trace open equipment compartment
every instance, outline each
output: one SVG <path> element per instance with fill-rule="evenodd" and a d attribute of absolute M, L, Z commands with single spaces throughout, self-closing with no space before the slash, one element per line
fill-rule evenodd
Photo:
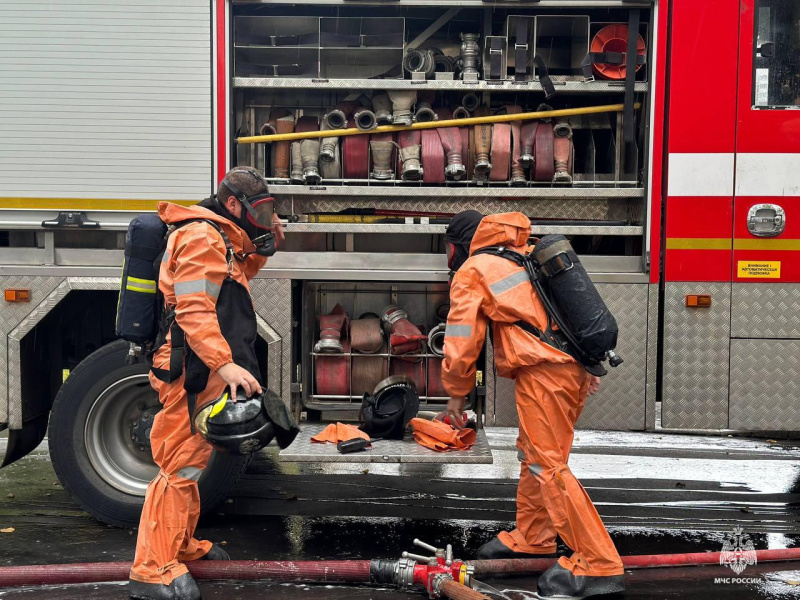
<path fill-rule="evenodd" d="M 325 127 L 325 116 L 341 108 L 352 128 L 354 113 L 361 110 L 377 113 L 387 101 L 380 96 L 411 93 L 416 95 L 407 108 L 413 116 L 422 103 L 430 103 L 439 119 L 466 114 L 501 114 L 516 106 L 524 112 L 535 111 L 544 103 L 555 109 L 624 104 L 628 97 L 624 80 L 595 76 L 586 81 L 580 68 L 594 35 L 610 23 L 627 29 L 631 10 L 639 10 L 639 29 L 647 49 L 629 97 L 641 106 L 632 113 L 633 139 L 625 139 L 625 114 L 622 111 L 552 119 L 552 124 L 571 130 L 569 177 L 556 181 L 549 172 L 535 177 L 532 166 L 516 181 L 511 167 L 506 176 L 483 179 L 475 175 L 475 125 L 459 129 L 465 175 L 457 180 L 444 173 L 445 155 L 440 167 L 431 167 L 431 155 L 420 156 L 426 174 L 430 168 L 442 168 L 435 178 L 405 178 L 395 145 L 381 178 L 375 177 L 377 162 L 372 142 L 381 141 L 402 146 L 400 134 L 340 137 L 334 144 L 336 160 L 316 162 L 319 179 L 309 180 L 299 162 L 322 153 L 323 142 L 234 144 L 233 164 L 255 166 L 267 176 L 278 214 L 285 219 L 286 243 L 282 255 L 294 254 L 293 263 L 322 275 L 308 275 L 296 284 L 294 360 L 291 366 L 294 398 L 309 411 L 358 411 L 364 389 L 349 389 L 344 394 L 317 393 L 313 347 L 318 335 L 318 315 L 327 314 L 339 299 L 352 319 L 364 312 L 380 313 L 391 301 L 393 287 L 400 298 L 406 298 L 412 322 L 431 328 L 435 308 L 430 299 L 447 295 L 443 235 L 450 217 L 461 210 L 475 209 L 487 214 L 520 210 L 532 219 L 532 234 L 562 233 L 568 237 L 595 280 L 611 298 L 636 296 L 634 314 L 648 314 L 649 237 L 647 183 L 650 146 L 652 7 L 644 3 L 598 7 L 596 2 L 565 2 L 542 7 L 532 1 L 489 7 L 475 3 L 343 2 L 233 2 L 233 18 L 239 28 L 252 34 L 255 24 L 238 25 L 240 19 L 299 19 L 299 23 L 317 22 L 320 31 L 318 76 L 240 76 L 237 65 L 231 83 L 232 138 L 269 133 L 278 115 L 304 131 Z M 478 367 L 484 379 L 478 391 L 486 394 L 487 423 L 508 424 L 516 417 L 489 359 Z M 485 36 L 506 37 L 500 79 L 483 80 Z M 420 356 L 423 406 L 438 410 L 447 400 L 443 395 L 430 394 L 427 350 Z M 552 62 L 551 78 L 556 94 L 546 99 L 540 71 L 533 61 L 537 51 Z M 517 31 L 526 31 L 526 70 L 523 76 L 516 69 Z M 626 382 L 608 386 L 608 395 L 620 393 L 633 405 L 638 387 Z M 638 351 L 626 357 L 627 372 L 643 372 L 647 353 Z M 361 274 L 354 278 L 329 271 L 340 257 Z M 422 67 L 433 58 L 433 71 L 409 71 L 402 66 L 412 51 L 418 53 L 410 63 Z M 374 22 L 386 22 L 385 43 L 374 38 Z M 461 73 L 465 59 L 475 60 L 476 79 Z M 399 360 L 386 355 L 370 355 L 376 361 L 385 360 L 387 374 Z M 357 56 L 368 68 L 364 71 L 335 53 Z M 478 47 L 470 49 L 462 34 L 478 35 Z M 275 171 L 275 153 L 282 153 L 282 169 Z M 636 329 L 629 330 L 637 349 L 641 338 Z M 398 69 L 383 69 L 390 55 Z M 518 29 L 518 21 L 525 18 L 526 29 Z"/>
<path fill-rule="evenodd" d="M 302 294 L 302 326 L 300 334 L 300 372 L 302 376 L 302 398 L 304 406 L 313 410 L 358 410 L 364 393 L 371 393 L 378 382 L 390 375 L 403 375 L 411 377 L 419 390 L 421 410 L 441 410 L 448 399 L 443 389 L 440 376 L 441 356 L 432 351 L 429 344 L 423 343 L 420 351 L 402 355 L 391 354 L 387 346 L 384 331 L 384 347 L 376 354 L 362 354 L 354 351 L 334 354 L 314 352 L 314 346 L 319 338 L 319 316 L 329 314 L 338 303 L 353 320 L 366 315 L 379 317 L 388 305 L 399 306 L 408 313 L 409 321 L 418 326 L 423 333 L 427 333 L 446 320 L 439 315 L 444 315 L 449 301 L 447 285 L 439 283 L 312 282 L 304 283 Z M 330 389 L 322 389 L 316 375 L 321 361 L 327 361 L 324 367 L 329 368 L 336 362 L 343 380 L 338 384 L 345 389 L 345 393 L 329 393 Z M 371 370 L 375 374 L 369 384 L 364 384 L 364 376 L 358 376 L 358 361 L 378 362 L 383 371 Z"/>

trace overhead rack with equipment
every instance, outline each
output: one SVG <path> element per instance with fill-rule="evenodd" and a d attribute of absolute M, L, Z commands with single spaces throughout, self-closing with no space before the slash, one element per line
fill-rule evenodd
<path fill-rule="evenodd" d="M 231 15 L 232 162 L 257 168 L 268 178 L 278 214 L 285 218 L 288 249 L 306 253 L 308 269 L 294 295 L 299 317 L 293 348 L 294 394 L 310 415 L 333 410 L 358 410 L 362 396 L 382 377 L 403 374 L 415 380 L 423 406 L 436 411 L 448 400 L 440 382 L 441 359 L 426 338 L 415 351 L 398 355 L 386 346 L 367 354 L 351 348 L 347 326 L 341 331 L 344 347 L 333 352 L 319 348 L 323 321 L 338 306 L 354 321 L 394 305 L 407 312 L 410 322 L 426 335 L 445 320 L 436 310 L 446 303 L 445 268 L 438 274 L 413 272 L 414 257 L 443 253 L 443 234 L 452 215 L 471 207 L 487 214 L 519 210 L 532 219 L 534 234 L 562 233 L 570 236 L 578 252 L 603 272 L 600 281 L 645 283 L 647 119 L 650 108 L 650 48 L 652 13 L 651 5 L 614 2 L 440 2 L 318 2 L 233 2 Z M 478 369 L 491 380 L 490 389 L 477 384 L 474 406 L 479 412 L 497 396 L 490 355 Z M 636 69 L 626 70 L 628 42 L 636 49 Z M 354 266 L 364 256 L 363 271 Z"/>

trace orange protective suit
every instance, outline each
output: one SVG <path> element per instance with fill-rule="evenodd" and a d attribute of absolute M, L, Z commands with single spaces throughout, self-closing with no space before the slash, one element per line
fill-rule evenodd
<path fill-rule="evenodd" d="M 153 457 L 160 471 L 147 490 L 139 528 L 136 554 L 130 577 L 140 582 L 168 584 L 188 571 L 183 562 L 199 559 L 211 549 L 211 542 L 196 540 L 193 536 L 200 511 L 200 501 L 197 482 L 211 455 L 212 447 L 199 433 L 191 434 L 186 393 L 183 388 L 183 376 L 167 385 L 150 373 L 150 381 L 164 407 L 155 417 L 150 438 Z M 229 270 L 224 240 L 209 223 L 198 222 L 183 226 L 170 234 L 160 271 L 159 286 L 167 305 L 176 307 L 176 319 L 190 347 L 211 370 L 206 390 L 198 395 L 197 406 L 201 407 L 222 394 L 226 384 L 215 371 L 232 360 L 231 349 L 221 333 L 216 314 L 216 299 Z M 251 252 L 255 249 L 246 234 L 230 221 L 198 206 L 186 207 L 160 202 L 159 215 L 168 224 L 193 219 L 206 219 L 219 225 L 233 244 L 236 253 Z M 249 290 L 248 282 L 265 264 L 267 258 L 252 254 L 243 262 L 233 260 L 231 276 Z M 168 369 L 171 346 L 170 337 L 154 356 L 154 366 Z"/>
<path fill-rule="evenodd" d="M 450 306 L 445 339 L 442 378 L 445 389 L 452 398 L 464 397 L 475 384 L 476 361 L 484 345 L 487 325 L 492 327 L 495 363 L 499 374 L 516 380 L 516 401 L 520 423 L 520 432 L 517 444 L 523 464 L 517 498 L 517 528 L 512 532 L 503 532 L 497 537 L 514 552 L 549 554 L 556 550 L 556 533 L 575 551 L 571 558 L 560 558 L 561 565 L 577 575 L 622 575 L 622 562 L 592 502 L 567 465 L 575 424 L 582 410 L 588 391 L 590 376 L 572 357 L 546 344 L 514 324 L 522 320 L 541 330 L 547 327 L 546 313 L 523 268 L 501 257 L 474 253 L 479 249 L 490 246 L 504 246 L 520 253 L 529 252 L 530 220 L 521 213 L 506 213 L 483 217 L 470 245 L 470 256 L 453 277 L 450 293 Z"/>
<path fill-rule="evenodd" d="M 476 433 L 473 429 L 467 428 L 460 430 L 456 430 L 449 424 L 437 420 L 431 421 L 421 418 L 412 418 L 410 424 L 413 430 L 413 437 L 416 442 L 423 446 L 436 451 L 442 452 L 464 450 L 471 448 L 476 442 Z"/>

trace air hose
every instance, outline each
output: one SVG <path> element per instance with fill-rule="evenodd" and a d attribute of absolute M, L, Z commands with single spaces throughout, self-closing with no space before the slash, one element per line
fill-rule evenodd
<path fill-rule="evenodd" d="M 194 561 L 186 565 L 197 580 L 233 580 L 244 581 L 263 580 L 280 582 L 358 584 L 392 584 L 397 560 L 348 560 L 344 561 Z M 24 586 L 55 585 L 125 581 L 129 578 L 130 562 L 103 562 L 97 563 L 59 564 L 0 567 L 0 588 Z M 723 552 L 703 553 L 626 556 L 621 558 L 626 569 L 720 565 Z M 465 566 L 474 568 L 474 576 L 481 577 L 509 574 L 520 575 L 541 573 L 554 564 L 554 559 L 501 559 L 468 561 Z M 755 557 L 758 563 L 800 561 L 800 548 L 756 550 Z M 451 589 L 455 600 L 477 600 L 484 595 L 478 593 L 469 595 L 463 590 L 442 581 L 442 591 Z"/>

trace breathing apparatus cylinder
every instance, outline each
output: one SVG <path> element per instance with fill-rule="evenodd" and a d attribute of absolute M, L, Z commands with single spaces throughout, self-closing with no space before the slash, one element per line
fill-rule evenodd
<path fill-rule="evenodd" d="M 618 325 L 597 290 L 568 240 L 562 235 L 546 235 L 536 244 L 531 256 L 540 266 L 540 279 L 551 301 L 569 331 L 579 343 L 580 349 L 591 357 L 602 360 L 616 347 L 618 332 Z M 608 355 L 609 360 L 613 360 L 613 356 Z"/>

